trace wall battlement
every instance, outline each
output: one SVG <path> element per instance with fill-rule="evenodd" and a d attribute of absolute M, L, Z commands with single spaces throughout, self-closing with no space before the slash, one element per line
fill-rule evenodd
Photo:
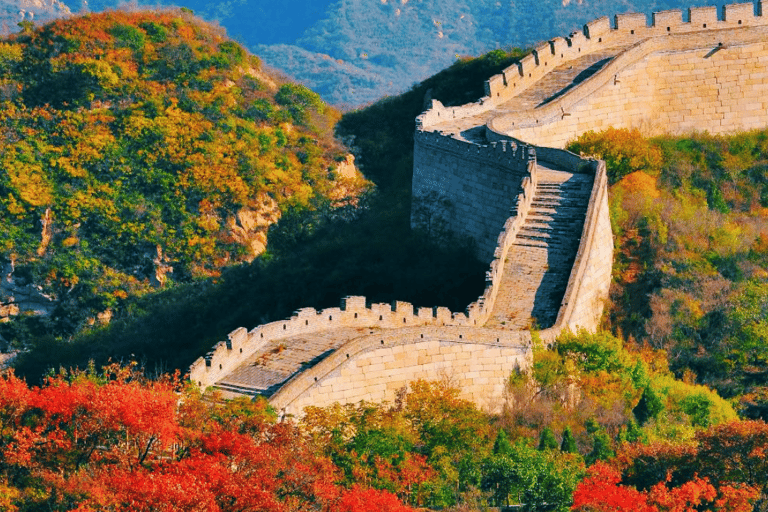
<path fill-rule="evenodd" d="M 247 330 L 240 327 L 190 367 L 191 379 L 204 388 L 215 384 L 267 345 L 296 336 L 353 328 L 342 347 L 287 380 L 272 397 L 272 403 L 285 413 L 300 414 L 304 405 L 392 399 L 396 390 L 416 378 L 455 377 L 469 398 L 492 409 L 502 402 L 504 383 L 511 370 L 529 365 L 531 332 L 484 328 L 503 285 L 504 265 L 532 207 L 540 177 L 539 161 L 569 172 L 594 174 L 582 233 L 555 324 L 540 333 L 545 342 L 553 341 L 563 329 L 596 329 L 610 282 L 613 245 L 608 210 L 608 188 L 605 164 L 556 148 L 583 130 L 623 125 L 647 111 L 659 116 L 660 122 L 681 130 L 706 128 L 712 131 L 768 125 L 768 16 L 763 17 L 763 0 L 758 3 L 729 4 L 720 12 L 714 7 L 689 8 L 686 18 L 680 10 L 641 14 L 621 14 L 587 23 L 582 31 L 539 45 L 531 54 L 486 82 L 488 96 L 473 104 L 447 108 L 437 101 L 418 118 L 414 144 L 414 198 L 434 193 L 448 200 L 450 211 L 444 211 L 450 229 L 476 238 L 481 256 L 490 262 L 484 294 L 462 314 L 443 308 L 415 308 L 411 303 L 369 304 L 364 297 L 346 297 L 338 308 L 297 310 L 291 318 Z M 556 67 L 593 53 L 608 56 L 597 72 L 539 107 L 525 111 L 504 112 L 501 106 L 535 84 Z M 481 145 L 462 138 L 456 130 L 440 130 L 458 119 L 479 120 L 489 142 Z M 467 121 L 455 126 L 475 126 Z"/>
<path fill-rule="evenodd" d="M 527 56 L 485 82 L 485 96 L 476 102 L 461 106 L 446 107 L 434 100 L 432 107 L 417 117 L 417 130 L 428 131 L 447 121 L 486 115 L 534 86 L 553 69 L 590 54 L 599 54 L 620 46 L 631 46 L 654 38 L 658 41 L 645 47 L 653 51 L 664 50 L 670 36 L 685 36 L 680 41 L 699 39 L 700 48 L 714 41 L 713 46 L 722 40 L 731 40 L 735 30 L 744 32 L 751 27 L 768 27 L 767 0 L 758 0 L 757 3 L 741 3 L 725 5 L 721 12 L 714 6 L 689 8 L 685 13 L 681 10 L 671 10 L 651 13 L 650 17 L 643 13 L 628 13 L 615 15 L 612 21 L 606 16 L 585 24 L 582 30 L 540 44 Z M 557 107 L 531 118 L 542 123 L 549 122 L 555 116 L 564 112 Z M 520 137 L 520 139 L 540 145 L 549 145 L 549 141 Z M 613 74 L 603 73 L 612 78 Z"/>
<path fill-rule="evenodd" d="M 533 85 L 554 68 L 582 56 L 623 44 L 639 42 L 648 38 L 705 31 L 714 32 L 725 29 L 760 26 L 768 26 L 768 15 L 756 14 L 765 12 L 763 8 L 766 0 L 760 0 L 757 4 L 745 3 L 725 5 L 720 18 L 716 7 L 695 7 L 688 9 L 688 21 L 683 21 L 683 10 L 671 10 L 652 13 L 650 19 L 643 13 L 616 14 L 612 26 L 607 16 L 587 23 L 582 31 L 574 32 L 565 38 L 559 37 L 537 46 L 531 54 L 523 58 L 518 64 L 510 66 L 501 73 L 490 78 L 486 84 L 486 97 L 479 102 L 484 105 L 491 104 L 495 106 L 515 96 Z"/>
<path fill-rule="evenodd" d="M 752 129 L 764 126 L 768 120 L 766 95 L 768 90 L 768 25 L 716 32 L 706 31 L 646 39 L 627 48 L 582 83 L 538 108 L 520 111 L 501 111 L 486 123 L 486 136 L 491 140 L 521 139 L 543 145 L 560 146 L 588 130 L 613 127 L 639 128 L 651 136 L 664 132 L 676 134 L 705 129 L 713 133 Z"/>
<path fill-rule="evenodd" d="M 395 301 L 390 304 L 382 303 L 368 304 L 365 297 L 357 296 L 350 296 L 342 299 L 340 307 L 318 311 L 313 308 L 304 308 L 297 310 L 291 318 L 258 326 L 250 331 L 244 328 L 236 329 L 229 334 L 227 340 L 219 342 L 204 356 L 196 360 L 190 368 L 190 379 L 202 388 L 210 386 L 231 372 L 240 364 L 270 341 L 282 339 L 297 335 L 308 334 L 346 327 L 392 329 L 415 326 L 477 326 L 481 312 L 477 307 L 469 308 L 466 313 L 455 313 L 444 307 L 418 308 L 407 302 Z"/>

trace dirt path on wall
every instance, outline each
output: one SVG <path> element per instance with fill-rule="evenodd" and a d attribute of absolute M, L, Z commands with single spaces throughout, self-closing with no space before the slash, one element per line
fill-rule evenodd
<path fill-rule="evenodd" d="M 594 177 L 586 174 L 576 174 L 558 169 L 545 162 L 538 162 L 539 179 L 531 208 L 504 264 L 504 272 L 492 313 L 485 327 L 512 329 L 546 328 L 552 326 L 556 319 L 579 245 Z"/>

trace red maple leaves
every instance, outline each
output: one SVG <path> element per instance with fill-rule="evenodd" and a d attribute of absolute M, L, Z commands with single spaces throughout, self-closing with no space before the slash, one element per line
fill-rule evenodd
<path fill-rule="evenodd" d="M 152 382 L 127 369 L 112 365 L 101 376 L 79 373 L 69 378 L 55 377 L 39 388 L 31 388 L 11 374 L 0 379 L 0 503 L 8 510 L 41 505 L 55 510 L 98 511 L 239 511 L 272 512 L 295 511 L 352 512 L 371 510 L 402 512 L 410 511 L 391 493 L 354 486 L 348 490 L 338 484 L 339 472 L 329 459 L 314 454 L 292 424 L 274 423 L 274 416 L 264 402 L 238 401 L 221 404 L 205 402 L 193 391 L 184 389 L 178 377 Z"/>

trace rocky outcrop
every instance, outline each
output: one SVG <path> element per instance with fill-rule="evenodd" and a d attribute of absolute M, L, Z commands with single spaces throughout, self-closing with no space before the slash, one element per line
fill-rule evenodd
<path fill-rule="evenodd" d="M 7 321 L 10 317 L 23 314 L 38 315 L 49 315 L 57 305 L 54 298 L 44 293 L 41 286 L 33 284 L 24 277 L 17 276 L 14 262 L 8 262 L 3 267 L 0 283 L 0 322 Z"/>
<path fill-rule="evenodd" d="M 226 220 L 227 229 L 235 241 L 248 249 L 246 260 L 251 261 L 266 249 L 267 241 L 267 233 L 269 226 L 277 222 L 282 214 L 276 201 L 266 193 L 260 193 L 250 207 L 243 207 L 237 213 Z"/>

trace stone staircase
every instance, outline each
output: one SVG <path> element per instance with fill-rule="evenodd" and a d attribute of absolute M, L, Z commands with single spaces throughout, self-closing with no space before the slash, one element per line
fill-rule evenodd
<path fill-rule="evenodd" d="M 513 329 L 546 328 L 552 326 L 556 320 L 579 245 L 594 177 L 560 170 L 544 162 L 538 162 L 538 182 L 531 207 L 504 264 L 504 272 L 494 307 L 486 327 Z"/>

